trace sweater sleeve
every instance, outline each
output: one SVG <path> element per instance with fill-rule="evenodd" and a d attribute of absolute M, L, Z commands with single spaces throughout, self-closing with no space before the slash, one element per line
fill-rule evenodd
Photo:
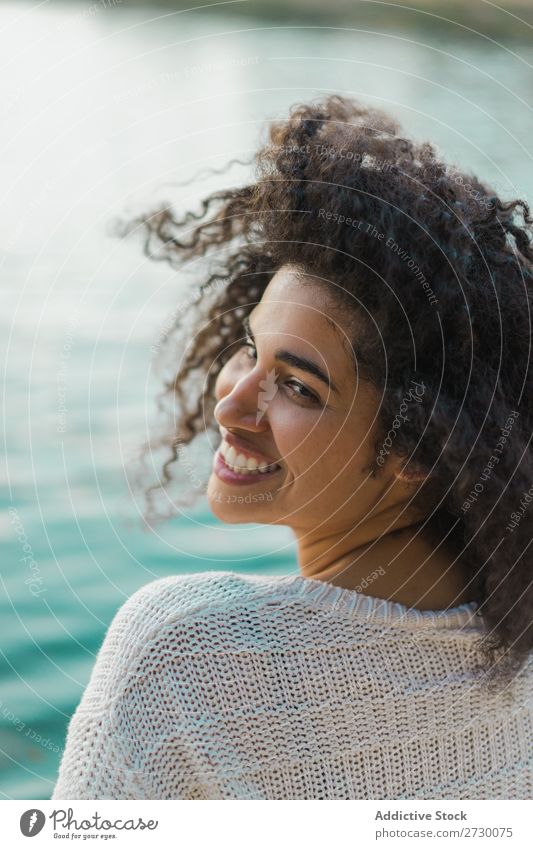
<path fill-rule="evenodd" d="M 169 617 L 168 592 L 170 579 L 159 579 L 139 589 L 119 609 L 110 625 L 96 659 L 89 682 L 68 727 L 66 744 L 52 798 L 70 800 L 93 799 L 163 799 L 156 771 L 151 769 L 151 758 L 154 748 L 150 735 L 157 707 L 154 703 L 154 682 L 149 670 L 157 669 L 158 632 Z M 172 798 L 190 798 L 190 784 L 195 774 L 184 735 L 180 734 L 179 706 L 175 706 L 172 740 L 172 770 L 174 781 Z M 184 612 L 179 605 L 174 605 L 174 618 Z M 175 593 L 175 576 L 171 592 Z"/>

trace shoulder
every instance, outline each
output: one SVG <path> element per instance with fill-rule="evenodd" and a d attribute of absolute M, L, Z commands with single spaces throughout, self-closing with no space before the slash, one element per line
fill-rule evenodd
<path fill-rule="evenodd" d="M 221 607 L 225 608 L 245 606 L 280 593 L 284 581 L 274 576 L 241 574 L 230 571 L 212 571 L 170 576 L 160 578 L 142 586 L 124 603 L 115 616 L 115 624 L 121 622 L 128 623 L 130 630 L 133 628 L 141 638 L 145 638 L 149 631 L 156 630 L 171 621 L 176 621 Z"/>
<path fill-rule="evenodd" d="M 93 667 L 86 698 L 101 704 L 115 698 L 128 680 L 140 674 L 147 663 L 151 666 L 162 652 L 168 651 L 170 638 L 174 650 L 193 645 L 201 631 L 207 637 L 206 627 L 211 635 L 227 621 L 229 612 L 252 607 L 262 598 L 269 597 L 275 589 L 277 579 L 270 576 L 250 576 L 228 571 L 213 571 L 170 576 L 152 581 L 136 590 L 117 610 L 106 632 Z M 206 646 L 207 640 L 199 640 L 197 647 Z"/>
<path fill-rule="evenodd" d="M 229 638 L 231 632 L 239 634 L 239 620 L 271 601 L 282 598 L 285 580 L 270 575 L 248 575 L 227 571 L 212 571 L 170 576 L 160 578 L 142 586 L 125 601 L 116 613 L 108 629 L 97 659 L 94 675 L 104 673 L 111 689 L 134 673 L 143 658 L 156 654 L 171 642 L 175 650 L 180 644 L 191 646 L 193 640 L 197 650 L 207 647 L 217 631 Z"/>

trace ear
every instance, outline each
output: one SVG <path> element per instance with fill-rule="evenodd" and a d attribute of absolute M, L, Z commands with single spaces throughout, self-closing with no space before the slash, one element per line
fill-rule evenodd
<path fill-rule="evenodd" d="M 398 465 L 393 472 L 395 478 L 399 481 L 408 484 L 419 484 L 425 481 L 427 477 L 427 472 L 422 467 L 405 464 L 403 465 Z"/>

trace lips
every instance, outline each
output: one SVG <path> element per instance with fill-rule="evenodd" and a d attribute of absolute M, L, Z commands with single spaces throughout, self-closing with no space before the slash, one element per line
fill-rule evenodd
<path fill-rule="evenodd" d="M 268 464 L 264 461 L 258 462 L 256 458 L 248 457 L 244 454 L 239 452 L 224 439 L 218 449 L 221 455 L 222 455 L 226 464 L 235 471 L 254 474 L 261 473 L 281 468 L 280 464 Z"/>
<path fill-rule="evenodd" d="M 281 471 L 281 467 L 277 466 L 274 470 L 256 474 L 244 474 L 232 471 L 225 463 L 224 458 L 218 449 L 214 456 L 213 467 L 216 474 L 223 482 L 233 485 L 242 486 L 256 486 L 264 483 L 267 478 L 273 477 Z"/>
<path fill-rule="evenodd" d="M 251 444 L 246 441 L 236 437 L 231 433 L 224 429 L 220 429 L 220 432 L 223 438 L 229 445 L 233 446 L 238 453 L 242 453 L 247 457 L 251 457 L 255 459 L 260 463 L 265 463 L 269 465 L 279 464 L 278 460 L 271 458 L 257 449 Z"/>

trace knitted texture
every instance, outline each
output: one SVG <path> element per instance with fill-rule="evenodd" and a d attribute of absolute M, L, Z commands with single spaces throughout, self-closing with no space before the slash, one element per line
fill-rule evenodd
<path fill-rule="evenodd" d="M 69 724 L 66 747 L 52 799 L 530 799 L 533 795 L 533 657 L 504 691 L 489 693 L 477 643 L 484 630 L 475 602 L 446 611 L 420 611 L 298 575 L 284 577 L 254 576 L 218 571 L 158 579 L 141 588 L 118 610 L 107 632 L 80 703 Z"/>

